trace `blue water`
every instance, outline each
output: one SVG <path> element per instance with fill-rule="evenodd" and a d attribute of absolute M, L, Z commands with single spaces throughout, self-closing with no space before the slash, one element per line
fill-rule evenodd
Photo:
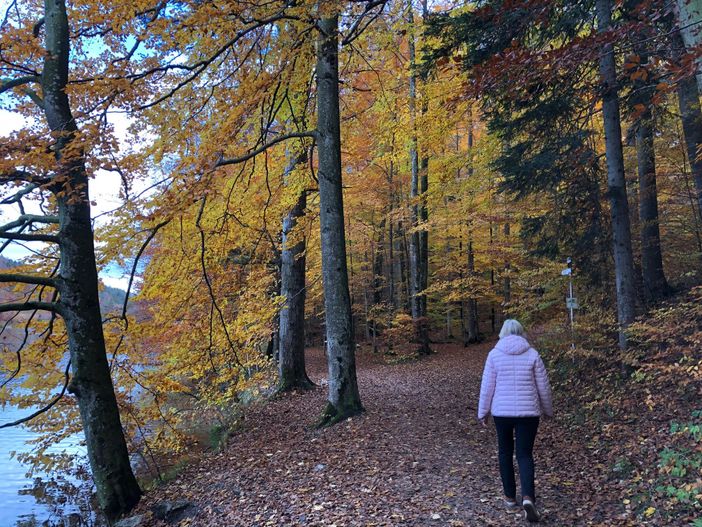
<path fill-rule="evenodd" d="M 12 451 L 30 451 L 32 446 L 25 443 L 37 436 L 33 432 L 23 427 L 0 428 L 0 527 L 28 527 L 63 524 L 68 516 L 73 515 L 74 525 L 92 525 L 87 501 L 86 492 L 77 493 L 78 480 L 74 477 L 59 473 L 45 473 L 36 471 L 28 478 L 28 467 L 11 456 Z M 85 447 L 81 445 L 82 436 L 73 436 L 52 447 L 49 453 L 62 453 L 77 454 L 85 459 Z M 21 410 L 8 406 L 0 410 L 0 424 L 16 420 L 30 413 L 29 409 Z"/>

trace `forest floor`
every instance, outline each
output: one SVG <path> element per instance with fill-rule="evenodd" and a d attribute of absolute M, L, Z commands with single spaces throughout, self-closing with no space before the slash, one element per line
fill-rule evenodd
<path fill-rule="evenodd" d="M 311 428 L 323 406 L 327 392 L 323 386 L 306 393 L 295 393 L 248 409 L 243 429 L 232 436 L 223 452 L 207 454 L 202 460 L 189 466 L 173 480 L 147 494 L 136 512 L 147 513 L 158 501 L 188 500 L 196 505 L 197 514 L 178 525 L 230 527 L 237 526 L 506 526 L 526 524 L 521 515 L 506 511 L 502 505 L 493 425 L 483 428 L 475 418 L 482 366 L 492 342 L 466 348 L 455 344 L 434 344 L 435 354 L 417 361 L 389 364 L 385 355 L 362 351 L 357 355 L 358 377 L 365 413 L 325 430 Z M 543 516 L 542 526 L 601 525 L 642 525 L 630 518 L 618 497 L 592 475 L 598 451 L 557 415 L 554 420 L 542 421 L 535 449 L 538 499 Z M 327 375 L 323 350 L 310 348 L 307 355 L 309 376 L 319 385 Z M 555 407 L 568 396 L 555 391 Z M 148 526 L 167 525 L 155 519 L 148 519 Z"/>

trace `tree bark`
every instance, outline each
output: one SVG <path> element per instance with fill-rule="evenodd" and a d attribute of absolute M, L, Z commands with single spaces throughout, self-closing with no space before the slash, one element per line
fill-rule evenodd
<path fill-rule="evenodd" d="M 696 48 L 702 44 L 702 2 L 699 0 L 676 0 L 674 5 L 681 37 L 687 49 L 692 49 Z M 702 57 L 698 56 L 695 61 L 696 65 L 696 75 L 695 77 L 698 90 L 702 91 Z"/>
<path fill-rule="evenodd" d="M 327 344 L 326 348 L 328 367 L 328 403 L 319 425 L 329 425 L 363 411 L 357 384 L 355 361 L 355 349 L 346 255 L 342 184 L 339 97 L 338 56 L 338 16 L 320 19 L 317 55 L 318 156 L 318 168 L 322 262 Z"/>
<path fill-rule="evenodd" d="M 694 78 L 687 77 L 680 80 L 677 85 L 678 106 L 680 112 L 687 153 L 696 192 L 696 201 L 699 212 L 702 216 L 702 158 L 699 153 L 702 148 L 702 113 L 700 109 L 700 91 Z M 671 36 L 674 61 L 679 61 L 685 51 L 684 43 L 678 31 L 672 31 Z"/>
<path fill-rule="evenodd" d="M 467 318 L 465 326 L 464 346 L 470 343 L 474 343 L 479 342 L 479 326 L 477 306 L 477 301 L 474 296 L 469 296 L 466 302 L 466 310 Z M 470 234 L 467 246 L 467 253 L 468 273 L 469 277 L 475 277 L 475 269 L 473 243 Z"/>
<path fill-rule="evenodd" d="M 411 34 L 408 41 L 410 66 L 409 87 L 409 110 L 412 132 L 410 150 L 409 154 L 411 167 L 411 186 L 410 190 L 411 208 L 411 225 L 413 229 L 409 241 L 410 297 L 411 315 L 415 326 L 416 338 L 419 345 L 418 354 L 425 355 L 430 353 L 428 330 L 426 322 L 425 309 L 426 303 L 423 297 L 423 284 L 424 258 L 422 251 L 425 242 L 421 232 L 417 230 L 425 209 L 420 203 L 424 197 L 421 193 L 421 188 L 427 185 L 420 178 L 420 171 L 418 150 L 416 101 L 417 95 L 416 53 L 414 35 Z M 412 0 L 407 0 L 407 22 L 413 27 L 414 17 Z"/>
<path fill-rule="evenodd" d="M 628 201 L 627 197 L 621 137 L 621 127 L 614 53 L 612 44 L 608 43 L 603 46 L 600 62 L 600 72 L 603 83 L 603 115 L 608 176 L 608 189 L 613 237 L 613 250 L 615 266 L 615 276 L 619 333 L 619 346 L 623 349 L 627 348 L 626 328 L 634 319 L 636 312 L 636 293 L 634 285 L 634 271 Z M 612 0 L 596 0 L 598 31 L 602 33 L 606 32 L 611 28 Z"/>
<path fill-rule="evenodd" d="M 303 189 L 298 197 L 297 202 L 283 220 L 282 233 L 281 268 L 280 272 L 281 284 L 281 295 L 286 299 L 279 315 L 279 391 L 288 391 L 298 389 L 305 390 L 314 387 L 306 372 L 305 361 L 305 310 L 306 290 L 305 286 L 306 244 L 304 237 L 300 238 L 295 244 L 290 245 L 289 237 L 297 225 L 299 220 L 304 217 L 306 205 L 306 194 Z M 286 170 L 286 179 L 295 166 L 306 161 L 307 156 L 303 154 L 292 160 Z"/>
<path fill-rule="evenodd" d="M 655 120 L 652 109 L 657 77 L 644 79 L 639 79 L 634 82 L 634 103 L 644 108 L 635 124 L 635 139 L 638 175 L 639 218 L 641 249 L 641 264 L 643 288 L 646 300 L 655 302 L 668 294 L 669 288 L 664 274 L 659 224 L 657 186 L 656 182 L 656 165 L 654 141 Z M 642 68 L 649 64 L 649 51 L 645 36 L 651 36 L 645 33 L 634 37 L 633 48 L 640 58 Z"/>
<path fill-rule="evenodd" d="M 108 517 L 114 518 L 132 509 L 140 499 L 141 492 L 131 468 L 106 354 L 98 294 L 98 285 L 87 178 L 83 153 L 70 145 L 78 130 L 71 111 L 67 94 L 70 40 L 65 0 L 45 0 L 45 37 L 46 53 L 42 78 L 45 117 L 52 132 L 56 134 L 55 152 L 58 168 L 51 190 L 55 193 L 59 212 L 59 242 L 61 263 L 57 285 L 60 296 L 60 312 L 65 322 L 68 338 L 72 376 L 68 389 L 77 399 L 84 431 L 88 456 L 100 506 Z"/>
<path fill-rule="evenodd" d="M 511 262 L 506 258 L 504 266 L 503 289 L 503 319 L 509 318 L 508 306 L 511 301 L 511 278 L 510 274 L 511 268 Z M 509 238 L 510 234 L 510 224 L 505 222 L 503 230 L 505 238 L 505 248 L 508 249 Z"/>
<path fill-rule="evenodd" d="M 639 213 L 641 244 L 642 272 L 645 291 L 648 299 L 655 301 L 665 296 L 669 290 L 668 284 L 664 274 L 660 239 L 655 160 L 652 116 L 649 110 L 639 121 L 636 133 L 636 145 L 639 183 Z"/>

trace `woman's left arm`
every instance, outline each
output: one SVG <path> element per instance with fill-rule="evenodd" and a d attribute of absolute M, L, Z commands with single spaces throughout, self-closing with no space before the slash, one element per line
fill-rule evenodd
<path fill-rule="evenodd" d="M 540 356 L 537 353 L 537 357 L 535 365 L 535 376 L 536 386 L 538 393 L 542 410 L 545 415 L 549 417 L 553 417 L 552 394 L 547 372 L 544 364 Z"/>

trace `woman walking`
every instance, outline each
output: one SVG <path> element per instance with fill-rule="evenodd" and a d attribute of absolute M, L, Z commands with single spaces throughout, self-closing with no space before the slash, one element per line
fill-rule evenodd
<path fill-rule="evenodd" d="M 510 508 L 518 508 L 513 458 L 516 437 L 516 455 L 519 468 L 523 508 L 527 521 L 538 522 L 541 516 L 537 509 L 534 482 L 534 470 L 533 447 L 541 415 L 553 417 L 551 391 L 545 367 L 537 351 L 533 349 L 524 336 L 524 329 L 518 321 L 509 318 L 504 323 L 499 335 L 500 339 L 486 359 L 482 380 L 478 413 L 478 418 L 485 427 L 488 414 L 492 414 L 497 434 L 499 464 L 506 505 Z"/>

